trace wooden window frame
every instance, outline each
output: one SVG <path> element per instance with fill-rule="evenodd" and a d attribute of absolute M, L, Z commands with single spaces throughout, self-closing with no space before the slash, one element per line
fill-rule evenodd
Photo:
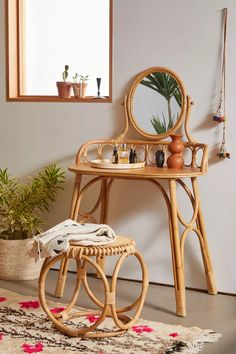
<path fill-rule="evenodd" d="M 24 95 L 22 94 L 24 86 L 24 75 L 25 71 L 23 66 L 24 60 L 24 52 L 21 39 L 24 32 L 23 21 L 22 22 L 23 14 L 23 7 L 24 0 L 5 0 L 6 35 L 6 100 L 9 101 L 36 102 L 68 102 L 73 103 L 73 102 L 96 103 L 107 103 L 112 102 L 112 71 L 113 35 L 113 0 L 109 0 L 109 55 L 109 96 L 103 99 L 93 99 L 92 96 L 87 96 L 86 98 L 82 99 L 71 97 L 70 99 L 60 98 L 58 96 L 36 95 Z"/>

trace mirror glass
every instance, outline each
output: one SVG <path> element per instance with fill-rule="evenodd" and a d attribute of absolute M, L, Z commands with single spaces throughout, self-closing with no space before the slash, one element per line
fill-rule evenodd
<path fill-rule="evenodd" d="M 148 134 L 164 134 L 173 128 L 178 122 L 181 115 L 182 97 L 181 89 L 177 80 L 170 73 L 159 71 L 157 72 L 152 72 L 141 79 L 136 87 L 133 97 L 133 116 L 139 129 Z"/>

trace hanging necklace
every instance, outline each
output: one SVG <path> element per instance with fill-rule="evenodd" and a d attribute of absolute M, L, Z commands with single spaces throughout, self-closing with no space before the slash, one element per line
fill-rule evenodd
<path fill-rule="evenodd" d="M 217 155 L 220 159 L 229 158 L 230 158 L 230 154 L 226 151 L 226 86 L 225 82 L 226 74 L 226 49 L 227 29 L 227 25 L 228 13 L 227 8 L 224 8 L 224 12 L 223 39 L 223 57 L 222 62 L 221 79 L 220 98 L 218 107 L 216 112 L 213 116 L 213 120 L 219 123 L 222 123 L 223 127 L 222 132 L 222 139 L 219 151 Z"/>

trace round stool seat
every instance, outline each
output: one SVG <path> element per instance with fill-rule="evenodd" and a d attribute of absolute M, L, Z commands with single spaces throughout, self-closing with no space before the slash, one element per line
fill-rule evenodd
<path fill-rule="evenodd" d="M 112 242 L 108 244 L 95 246 L 94 245 L 90 246 L 83 246 L 79 245 L 77 241 L 70 241 L 70 247 L 68 251 L 67 252 L 68 257 L 71 258 L 76 258 L 76 255 L 80 255 L 93 256 L 102 257 L 122 254 L 125 252 L 129 254 L 133 254 L 135 251 L 135 244 L 134 240 L 131 239 L 123 236 L 117 236 L 117 238 Z"/>
<path fill-rule="evenodd" d="M 122 236 L 118 236 L 115 241 L 105 245 L 81 246 L 75 241 L 70 241 L 69 250 L 65 253 L 54 257 L 46 258 L 40 273 L 39 284 L 39 298 L 42 308 L 58 330 L 67 335 L 74 336 L 96 338 L 108 337 L 123 334 L 137 321 L 143 307 L 148 287 L 148 282 L 147 269 L 142 256 L 135 248 L 135 243 L 132 239 Z M 52 313 L 47 303 L 46 298 L 45 284 L 48 272 L 59 260 L 68 265 L 68 259 L 75 259 L 77 266 L 77 274 L 75 288 L 71 299 L 61 313 Z M 141 267 L 142 275 L 142 285 L 141 292 L 136 300 L 131 304 L 122 308 L 116 308 L 116 290 L 119 271 L 125 259 L 130 256 L 134 256 L 138 261 Z M 94 268 L 103 284 L 104 292 L 104 301 L 101 302 L 90 288 L 87 279 L 87 268 L 88 264 Z M 94 256 L 98 259 L 103 259 L 108 256 L 118 256 L 119 256 L 114 268 L 110 285 L 102 267 L 90 257 Z M 92 301 L 98 306 L 98 310 L 79 309 L 74 307 L 80 292 L 81 284 L 83 284 L 85 291 Z M 98 315 L 97 321 L 90 326 L 77 328 L 70 320 L 74 320 L 91 314 Z M 97 327 L 103 322 L 106 317 L 111 317 L 118 328 L 117 330 L 111 329 L 111 331 L 96 331 Z M 129 317 L 125 313 L 134 309 L 133 318 Z"/>

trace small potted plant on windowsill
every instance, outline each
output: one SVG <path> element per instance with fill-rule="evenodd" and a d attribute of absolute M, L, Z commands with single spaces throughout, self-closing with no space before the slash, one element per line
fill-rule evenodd
<path fill-rule="evenodd" d="M 63 81 L 61 81 L 57 82 L 58 94 L 59 97 L 64 98 L 71 98 L 71 89 L 72 85 L 71 82 L 66 82 L 67 76 L 68 78 L 68 74 L 69 66 L 67 65 L 65 65 L 65 69 L 62 73 L 62 75 Z"/>
<path fill-rule="evenodd" d="M 0 169 L 0 279 L 13 280 L 28 280 L 38 278 L 42 263 L 42 260 L 36 261 L 29 256 L 34 242 L 33 236 L 41 232 L 41 225 L 43 222 L 41 218 L 41 213 L 49 210 L 51 203 L 55 201 L 56 197 L 57 191 L 62 188 L 61 186 L 65 178 L 64 172 L 57 165 L 52 165 L 39 172 L 36 177 L 32 178 L 30 184 L 21 183 L 17 178 L 10 176 L 7 169 Z"/>
<path fill-rule="evenodd" d="M 86 91 L 88 83 L 86 81 L 90 80 L 89 79 L 89 75 L 83 76 L 84 75 L 80 75 L 80 83 L 79 81 L 80 89 L 80 98 L 84 99 L 86 96 Z"/>
<path fill-rule="evenodd" d="M 80 98 L 80 85 L 81 87 L 80 83 L 77 82 L 77 81 L 79 77 L 78 73 L 77 73 L 72 77 L 73 81 L 72 86 L 74 94 L 74 97 L 79 98 Z"/>

